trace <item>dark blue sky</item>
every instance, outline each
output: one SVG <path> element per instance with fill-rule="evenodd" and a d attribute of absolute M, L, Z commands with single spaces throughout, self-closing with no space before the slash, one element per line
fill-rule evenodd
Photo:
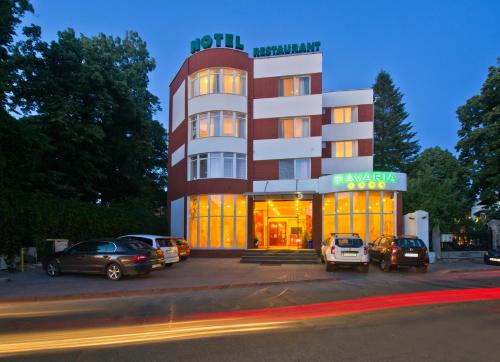
<path fill-rule="evenodd" d="M 205 34 L 224 32 L 239 34 L 246 50 L 250 52 L 253 47 L 294 42 L 320 40 L 324 58 L 323 71 L 323 87 L 325 91 L 371 87 L 379 69 L 386 69 L 405 95 L 404 101 L 422 147 L 438 146 L 454 150 L 459 124 L 454 111 L 471 96 L 477 94 L 486 76 L 488 66 L 495 64 L 495 59 L 500 56 L 500 1 L 436 1 L 291 1 L 237 1 L 83 0 L 66 1 L 32 0 L 36 14 L 25 17 L 25 23 L 41 24 L 44 40 L 55 40 L 57 31 L 71 27 L 78 33 L 92 35 L 102 32 L 109 35 L 122 36 L 126 30 L 136 30 L 147 42 L 150 53 L 156 59 L 157 68 L 150 76 L 150 90 L 160 98 L 163 111 L 156 116 L 166 125 L 168 114 L 168 85 L 185 58 L 189 55 L 190 40 Z"/>

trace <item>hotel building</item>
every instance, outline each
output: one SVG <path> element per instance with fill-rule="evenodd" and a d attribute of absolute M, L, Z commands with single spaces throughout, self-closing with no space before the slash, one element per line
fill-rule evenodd
<path fill-rule="evenodd" d="M 171 235 L 186 237 L 195 255 L 237 256 L 249 248 L 310 248 L 319 250 L 321 241 L 334 232 L 356 232 L 367 242 L 382 234 L 401 234 L 403 229 L 402 192 L 406 191 L 406 174 L 373 171 L 374 98 L 372 89 L 365 89 L 324 92 L 322 85 L 323 54 L 319 50 L 319 42 L 253 49 L 253 57 L 244 51 L 237 36 L 237 45 L 222 42 L 221 34 L 214 34 L 215 43 L 206 37 L 191 43 L 192 55 L 186 59 L 170 84 L 169 143 L 169 172 L 168 201 Z"/>

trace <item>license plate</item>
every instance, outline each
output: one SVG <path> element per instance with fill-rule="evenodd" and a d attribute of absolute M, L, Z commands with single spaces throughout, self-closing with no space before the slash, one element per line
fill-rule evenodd
<path fill-rule="evenodd" d="M 416 253 L 405 253 L 404 256 L 407 257 L 417 257 L 420 256 Z"/>
<path fill-rule="evenodd" d="M 357 255 L 357 253 L 354 253 L 347 252 L 343 253 L 343 256 L 352 257 L 356 257 Z"/>
<path fill-rule="evenodd" d="M 490 258 L 490 261 L 500 262 L 500 258 Z"/>
<path fill-rule="evenodd" d="M 152 268 L 160 268 L 161 266 L 161 264 L 154 264 L 153 263 Z"/>

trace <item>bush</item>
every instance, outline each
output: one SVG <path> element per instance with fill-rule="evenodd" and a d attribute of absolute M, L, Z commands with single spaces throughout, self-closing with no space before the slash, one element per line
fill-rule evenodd
<path fill-rule="evenodd" d="M 35 246 L 40 245 L 40 241 L 50 238 L 59 238 L 68 239 L 72 242 L 102 237 L 115 237 L 123 234 L 134 233 L 152 233 L 165 234 L 167 229 L 166 219 L 155 216 L 150 205 L 142 200 L 133 200 L 109 206 L 92 204 L 74 200 L 67 200 L 44 194 L 20 192 L 4 192 L 0 192 L 0 253 L 10 258 L 18 254 L 21 247 Z"/>

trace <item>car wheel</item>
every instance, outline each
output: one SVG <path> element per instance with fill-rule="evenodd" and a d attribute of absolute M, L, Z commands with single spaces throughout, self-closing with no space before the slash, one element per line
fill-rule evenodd
<path fill-rule="evenodd" d="M 416 271 L 420 273 L 426 273 L 428 271 L 428 267 L 426 266 L 418 266 L 417 268 L 416 266 Z"/>
<path fill-rule="evenodd" d="M 171 267 L 173 264 L 174 263 L 167 263 L 166 265 L 165 263 L 165 268 Z"/>
<path fill-rule="evenodd" d="M 390 264 L 389 264 L 387 259 L 386 258 L 382 258 L 380 262 L 380 269 L 385 272 L 389 272 L 391 268 Z"/>
<path fill-rule="evenodd" d="M 46 271 L 49 276 L 54 277 L 59 276 L 60 274 L 60 268 L 57 262 L 58 261 L 52 260 L 48 262 L 46 266 Z"/>
<path fill-rule="evenodd" d="M 123 275 L 121 267 L 117 264 L 115 263 L 111 263 L 113 264 L 109 264 L 106 269 L 106 272 L 108 279 L 116 281 L 121 279 Z"/>
<path fill-rule="evenodd" d="M 321 263 L 325 264 L 325 259 L 323 255 L 320 256 Z"/>

